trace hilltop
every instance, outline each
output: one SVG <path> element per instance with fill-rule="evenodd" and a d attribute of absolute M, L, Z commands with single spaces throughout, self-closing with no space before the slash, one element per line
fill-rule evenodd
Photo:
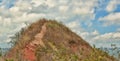
<path fill-rule="evenodd" d="M 6 53 L 5 58 L 6 59 L 13 59 L 15 61 L 115 61 L 115 59 L 107 54 L 108 53 L 103 52 L 100 50 L 92 47 L 84 40 L 79 36 L 73 32 L 68 28 L 64 25 L 54 20 L 41 19 L 38 21 L 33 23 L 29 26 L 21 31 L 20 31 L 19 35 L 12 48 Z"/>

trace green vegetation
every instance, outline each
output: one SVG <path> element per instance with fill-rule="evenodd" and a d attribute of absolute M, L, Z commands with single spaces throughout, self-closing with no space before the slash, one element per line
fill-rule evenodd
<path fill-rule="evenodd" d="M 15 61 L 12 59 L 7 59 L 4 61 Z"/>
<path fill-rule="evenodd" d="M 85 41 L 80 37 L 73 32 L 68 28 L 63 25 L 62 23 L 58 23 L 55 21 L 43 21 L 45 20 L 44 18 L 42 22 L 41 20 L 37 22 L 32 24 L 28 27 L 26 28 L 28 29 L 23 29 L 23 30 L 15 34 L 15 36 L 11 37 L 12 39 L 11 44 L 12 42 L 13 46 L 12 49 L 16 51 L 15 52 L 11 50 L 10 52 L 14 52 L 13 56 L 14 55 L 13 59 L 17 59 L 19 61 L 20 58 L 21 60 L 21 55 L 19 54 L 20 52 L 22 53 L 21 50 L 25 48 L 26 45 L 30 43 L 30 42 L 34 40 L 35 35 L 39 33 L 41 30 L 41 26 L 46 22 L 47 22 L 46 25 L 46 29 L 47 27 L 46 33 L 42 39 L 44 42 L 46 46 L 46 47 L 37 46 L 35 51 L 36 55 L 37 61 L 115 61 L 113 57 L 109 56 L 107 53 L 100 50 L 94 47 L 95 48 L 91 48 L 91 46 Z M 78 52 L 74 52 L 72 48 L 72 47 L 75 48 L 79 48 L 75 50 Z M 70 44 L 69 42 L 72 41 L 70 40 L 74 41 L 74 42 Z M 8 60 L 5 61 L 14 61 L 10 59 Z M 19 51 L 20 51 L 19 53 L 18 52 Z"/>
<path fill-rule="evenodd" d="M 120 61 L 120 49 L 115 45 L 117 44 L 111 44 L 111 48 L 102 48 L 101 46 L 101 49 L 107 53 L 108 53 L 113 56 L 119 61 Z"/>
<path fill-rule="evenodd" d="M 12 40 L 9 42 L 13 47 L 15 45 L 20 38 L 20 37 L 24 31 L 25 29 L 26 28 L 22 28 L 20 31 L 15 33 L 14 36 L 8 37 Z"/>
<path fill-rule="evenodd" d="M 92 49 L 94 50 L 90 53 L 91 54 L 83 58 L 87 58 L 85 59 L 82 58 L 78 55 L 80 54 L 73 53 L 69 53 L 67 49 L 65 47 L 61 47 L 58 49 L 59 48 L 55 48 L 55 51 L 52 47 L 55 47 L 55 45 L 53 45 L 53 44 L 49 42 L 50 46 L 51 45 L 51 49 L 49 48 L 38 48 L 36 55 L 37 57 L 37 61 L 42 61 L 43 60 L 44 61 L 45 59 L 44 60 L 42 56 L 44 56 L 42 55 L 46 56 L 47 60 L 50 61 L 115 61 L 115 59 L 114 58 L 109 56 L 108 53 L 104 52 L 99 49 L 95 48 Z M 82 55 L 80 56 L 84 55 L 82 51 L 81 51 L 80 55 Z"/>
<path fill-rule="evenodd" d="M 37 60 L 38 61 L 43 61 L 41 60 L 45 61 L 46 59 L 43 59 L 42 55 L 46 56 L 46 57 L 48 61 L 79 61 L 79 58 L 77 54 L 73 53 L 69 53 L 67 49 L 63 47 L 58 49 L 57 48 L 53 49 L 53 46 L 55 46 L 50 44 L 51 46 L 51 48 L 41 48 L 43 49 L 39 48 L 38 49 L 36 54 Z M 57 50 L 56 51 L 56 49 L 57 49 Z"/>
<path fill-rule="evenodd" d="M 0 47 L 0 58 L 2 55 L 2 51 Z"/>
<path fill-rule="evenodd" d="M 94 49 L 93 52 L 91 52 L 89 56 L 88 55 L 87 59 L 83 60 L 84 61 L 108 61 L 108 56 L 110 56 L 106 53 L 98 49 Z M 112 58 L 112 57 L 111 56 L 111 58 Z"/>

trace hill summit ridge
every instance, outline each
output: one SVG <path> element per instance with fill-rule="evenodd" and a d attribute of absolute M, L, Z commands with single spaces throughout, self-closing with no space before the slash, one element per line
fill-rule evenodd
<path fill-rule="evenodd" d="M 93 48 L 85 41 L 79 36 L 73 32 L 68 28 L 64 25 L 54 20 L 40 19 L 40 20 L 34 23 L 33 23 L 25 29 L 24 28 L 21 32 L 20 30 L 20 35 L 12 48 L 6 53 L 5 58 L 9 59 L 13 59 L 15 61 L 97 61 L 95 60 L 100 61 L 115 61 L 115 59 L 107 54 L 98 49 L 94 48 Z"/>

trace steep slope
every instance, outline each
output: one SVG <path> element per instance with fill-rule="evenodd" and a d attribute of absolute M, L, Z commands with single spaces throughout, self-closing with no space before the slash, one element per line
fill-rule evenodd
<path fill-rule="evenodd" d="M 43 37 L 46 31 L 46 28 L 45 23 L 42 27 L 41 32 L 35 35 L 35 40 L 32 41 L 28 44 L 27 44 L 23 50 L 24 52 L 23 51 L 24 57 L 24 59 L 34 61 L 36 60 L 35 55 L 36 48 L 38 45 L 42 45 L 40 46 L 45 47 L 45 45 L 43 41 L 42 40 Z M 28 53 L 29 51 L 29 55 Z"/>
<path fill-rule="evenodd" d="M 99 50 L 100 49 L 93 48 L 85 41 L 79 36 L 77 35 L 62 24 L 55 21 L 49 20 L 49 21 L 45 19 L 42 19 L 30 25 L 28 28 L 21 32 L 21 35 L 16 43 L 10 50 L 6 55 L 7 60 L 8 59 L 12 59 L 16 61 L 115 61 L 114 58 L 111 57 L 106 54 L 108 53 L 105 53 Z"/>

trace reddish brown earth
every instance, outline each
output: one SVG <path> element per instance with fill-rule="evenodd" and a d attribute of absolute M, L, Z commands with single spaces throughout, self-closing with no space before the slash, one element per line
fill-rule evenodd
<path fill-rule="evenodd" d="M 39 33 L 35 36 L 35 40 L 31 42 L 27 45 L 26 46 L 23 50 L 23 53 L 25 60 L 32 61 L 36 61 L 35 51 L 37 46 L 40 45 L 43 47 L 45 47 L 45 45 L 43 41 L 42 40 L 43 37 L 46 31 L 46 28 L 45 23 L 42 27 L 42 29 L 40 33 Z"/>
<path fill-rule="evenodd" d="M 10 49 L 8 53 L 7 52 L 5 58 L 10 59 L 14 59 L 14 61 L 53 61 L 53 58 L 52 57 L 56 55 L 52 55 L 56 52 L 65 52 L 59 55 L 61 55 L 61 57 L 63 56 L 67 56 L 67 57 L 71 55 L 72 54 L 77 54 L 79 58 L 79 60 L 78 61 L 84 60 L 83 61 L 89 57 L 91 53 L 92 51 L 93 53 L 93 48 L 85 41 L 79 36 L 73 32 L 68 28 L 62 24 L 52 20 L 53 21 L 49 20 L 49 21 L 45 19 L 41 19 L 41 20 L 34 23 L 29 26 L 28 27 L 28 28 L 23 31 L 22 31 L 21 35 L 15 45 Z M 107 60 L 108 61 L 112 60 L 111 59 L 109 56 L 105 56 Z M 91 57 L 93 58 L 97 57 L 95 56 L 96 57 Z M 62 50 L 64 51 L 61 51 Z"/>

